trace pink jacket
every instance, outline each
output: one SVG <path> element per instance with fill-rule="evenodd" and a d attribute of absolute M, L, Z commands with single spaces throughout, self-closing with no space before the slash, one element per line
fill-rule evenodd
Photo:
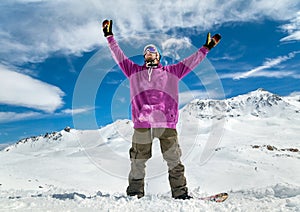
<path fill-rule="evenodd" d="M 208 50 L 204 46 L 197 51 L 177 64 L 162 66 L 160 63 L 157 68 L 147 68 L 145 65 L 141 66 L 130 60 L 123 52 L 116 41 L 113 36 L 107 37 L 107 38 L 107 39 L 113 58 L 119 66 L 130 82 L 130 92 L 132 111 L 132 117 L 134 125 L 134 128 L 171 128 L 176 129 L 176 125 L 178 121 L 178 90 L 179 80 L 181 79 L 190 72 L 204 59 L 208 52 Z"/>

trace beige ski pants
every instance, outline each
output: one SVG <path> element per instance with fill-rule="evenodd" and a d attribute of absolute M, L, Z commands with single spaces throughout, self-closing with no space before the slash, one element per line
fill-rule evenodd
<path fill-rule="evenodd" d="M 176 129 L 162 128 L 139 128 L 134 130 L 132 141 L 132 146 L 129 152 L 130 153 L 131 167 L 128 180 L 129 181 L 129 185 L 127 189 L 127 194 L 131 196 L 138 195 L 136 196 L 140 197 L 144 196 L 144 187 L 145 169 L 147 160 L 151 158 L 152 154 L 152 141 L 155 136 L 160 140 L 160 146 L 163 157 L 167 164 L 168 165 L 169 181 L 172 193 L 172 197 L 176 197 L 181 195 L 187 193 L 186 180 L 184 173 L 184 167 L 180 160 L 181 154 L 181 150 L 178 143 L 178 137 Z"/>

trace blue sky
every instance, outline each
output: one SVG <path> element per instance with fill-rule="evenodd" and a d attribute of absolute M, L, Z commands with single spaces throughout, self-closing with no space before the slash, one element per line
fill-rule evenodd
<path fill-rule="evenodd" d="M 300 4 L 298 0 L 258 1 L 253 0 L 247 1 L 234 0 L 228 1 L 176 1 L 152 1 L 145 3 L 138 1 L 107 1 L 103 2 L 91 0 L 84 1 L 9 0 L 3 0 L 0 4 L 0 123 L 0 143 L 15 142 L 22 138 L 60 130 L 67 126 L 83 129 L 94 129 L 105 125 L 119 118 L 130 118 L 128 82 L 112 60 L 100 27 L 101 21 L 107 18 L 114 20 L 113 31 L 125 53 L 138 63 L 143 63 L 141 54 L 143 47 L 149 43 L 156 43 L 162 51 L 164 64 L 172 63 L 182 59 L 197 48 L 201 47 L 205 41 L 207 32 L 222 34 L 221 43 L 207 55 L 207 59 L 193 72 L 184 79 L 180 90 L 181 106 L 194 98 L 227 98 L 262 88 L 283 96 L 300 93 Z"/>

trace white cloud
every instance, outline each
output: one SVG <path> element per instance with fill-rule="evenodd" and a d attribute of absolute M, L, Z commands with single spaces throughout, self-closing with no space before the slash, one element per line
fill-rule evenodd
<path fill-rule="evenodd" d="M 125 37 L 138 36 L 148 34 L 156 35 L 178 28 L 193 28 L 192 33 L 206 32 L 216 25 L 220 25 L 226 23 L 237 22 L 256 21 L 268 19 L 293 22 L 295 15 L 299 10 L 300 4 L 298 0 L 266 1 L 252 0 L 246 1 L 234 0 L 228 1 L 212 0 L 207 3 L 207 1 L 192 0 L 176 2 L 170 0 L 146 1 L 137 1 L 139 0 L 125 1 L 120 0 L 112 1 L 107 1 L 89 0 L 85 1 L 77 0 L 44 1 L 32 0 L 18 0 L 13 1 L 7 0 L 1 1 L 0 14 L 1 22 L 2 26 L 0 30 L 0 59 L 17 64 L 30 61 L 35 62 L 44 60 L 50 54 L 57 51 L 69 54 L 79 54 L 84 51 L 88 51 L 106 42 L 102 35 L 101 26 L 102 20 L 106 18 L 113 19 L 114 21 L 113 31 L 117 37 Z M 293 39 L 298 38 L 297 30 L 300 27 L 297 24 L 294 30 L 289 32 L 287 39 Z"/>
<path fill-rule="evenodd" d="M 261 71 L 248 76 L 250 78 L 259 77 L 276 78 L 282 78 L 289 77 L 297 79 L 300 79 L 300 75 L 297 73 L 293 71 Z M 237 79 L 241 79 L 240 76 L 241 76 L 245 73 L 241 72 L 235 72 L 237 73 L 220 74 L 220 78 L 222 79 L 231 78 L 237 80 Z"/>
<path fill-rule="evenodd" d="M 285 37 L 280 40 L 281 41 L 297 41 L 298 40 L 299 42 L 300 38 L 300 30 L 298 31 L 292 32 L 290 35 Z"/>
<path fill-rule="evenodd" d="M 94 107 L 88 107 L 84 108 L 70 109 L 65 109 L 59 112 L 50 114 L 49 113 L 35 112 L 30 111 L 28 112 L 0 112 L 0 123 L 5 123 L 23 120 L 34 119 L 38 119 L 47 117 L 52 116 L 66 116 L 64 115 L 70 116 L 79 114 L 86 113 L 95 109 Z"/>
<path fill-rule="evenodd" d="M 246 72 L 242 72 L 230 74 L 225 74 L 221 75 L 221 78 L 226 78 L 231 77 L 236 80 L 242 79 L 245 78 L 261 76 L 270 77 L 285 77 L 293 73 L 291 72 L 262 72 L 263 70 L 273 68 L 271 67 L 275 67 L 284 62 L 293 58 L 296 54 L 300 53 L 300 52 L 296 51 L 294 51 L 285 56 L 280 56 L 276 58 L 270 59 L 266 59 L 266 60 L 262 65 L 252 69 Z"/>
<path fill-rule="evenodd" d="M 280 41 L 289 41 L 300 40 L 300 11 L 296 13 L 296 17 L 292 19 L 291 19 L 289 24 L 286 24 L 282 26 L 280 27 L 289 34 L 289 35 L 281 39 Z"/>
<path fill-rule="evenodd" d="M 43 114 L 36 112 L 27 112 L 23 113 L 9 112 L 0 112 L 0 123 L 4 123 L 16 121 L 21 120 L 27 119 L 34 118 L 41 116 Z"/>
<path fill-rule="evenodd" d="M 168 39 L 164 41 L 163 41 L 162 45 L 163 55 L 166 56 L 173 58 L 174 58 L 177 60 L 181 59 L 180 58 L 179 54 L 178 56 L 178 51 L 181 49 L 190 48 L 192 44 L 189 38 L 183 37 L 185 38 L 178 38 L 180 39 L 172 38 Z"/>
<path fill-rule="evenodd" d="M 62 110 L 60 114 L 63 114 L 72 115 L 85 113 L 95 109 L 96 108 L 91 107 L 88 107 L 84 108 L 79 108 L 73 109 L 75 108 L 71 109 L 68 109 Z"/>
<path fill-rule="evenodd" d="M 16 106 L 20 106 L 40 110 L 51 113 L 63 105 L 62 95 L 64 95 L 63 91 L 59 88 L 41 81 L 33 78 L 27 75 L 13 71 L 6 67 L 0 64 L 0 104 L 6 104 Z"/>

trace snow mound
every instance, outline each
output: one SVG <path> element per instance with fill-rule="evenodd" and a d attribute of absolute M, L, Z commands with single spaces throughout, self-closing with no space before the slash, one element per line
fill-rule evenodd
<path fill-rule="evenodd" d="M 300 188 L 287 184 L 278 184 L 274 186 L 259 188 L 255 188 L 247 190 L 231 191 L 228 200 L 222 203 L 215 203 L 207 201 L 198 200 L 197 197 L 202 197 L 206 195 L 197 193 L 197 190 L 191 192 L 195 199 L 187 201 L 179 200 L 175 200 L 166 195 L 146 195 L 143 199 L 138 199 L 134 197 L 128 197 L 123 193 L 103 193 L 99 191 L 93 194 L 87 194 L 80 192 L 56 189 L 47 192 L 25 191 L 17 191 L 13 190 L 7 191 L 0 191 L 1 198 L 6 200 L 4 205 L 4 201 L 0 201 L 0 207 L 4 210 L 8 211 L 13 210 L 46 210 L 48 209 L 62 211 L 112 211 L 141 211 L 158 212 L 162 211 L 166 212 L 181 211 L 257 211 L 297 211 L 300 207 Z"/>

